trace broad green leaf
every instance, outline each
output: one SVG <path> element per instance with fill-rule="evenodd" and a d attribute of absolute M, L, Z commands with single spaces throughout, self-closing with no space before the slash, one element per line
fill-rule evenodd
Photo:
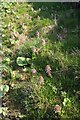
<path fill-rule="evenodd" d="M 0 107 L 0 115 L 2 112 L 2 107 Z"/>
<path fill-rule="evenodd" d="M 3 91 L 3 85 L 0 85 L 0 91 Z"/>
<path fill-rule="evenodd" d="M 8 85 L 4 85 L 4 91 L 7 92 L 9 91 L 9 86 Z"/>
<path fill-rule="evenodd" d="M 3 61 L 3 63 L 5 63 L 9 64 L 10 62 L 10 58 L 6 57 Z"/>
<path fill-rule="evenodd" d="M 28 64 L 32 61 L 30 61 L 31 59 L 30 58 L 18 57 L 17 59 L 17 63 L 19 66 L 23 66 Z"/>
<path fill-rule="evenodd" d="M 2 112 L 5 117 L 7 114 L 7 110 L 8 108 L 7 107 L 3 107 L 2 111 L 3 110 Z"/>
<path fill-rule="evenodd" d="M 71 101 L 70 102 L 69 98 L 64 98 L 63 104 L 64 106 L 69 105 Z"/>
<path fill-rule="evenodd" d="M 17 59 L 17 63 L 20 67 L 21 66 L 27 65 L 26 59 L 23 57 L 18 57 Z"/>
<path fill-rule="evenodd" d="M 3 96 L 3 92 L 1 90 L 0 92 L 0 98 L 4 97 Z"/>
<path fill-rule="evenodd" d="M 27 63 L 31 64 L 29 63 L 31 63 L 31 59 L 30 58 L 26 58 Z"/>
<path fill-rule="evenodd" d="M 0 91 L 7 92 L 9 91 L 9 86 L 7 85 L 1 85 L 0 87 Z"/>

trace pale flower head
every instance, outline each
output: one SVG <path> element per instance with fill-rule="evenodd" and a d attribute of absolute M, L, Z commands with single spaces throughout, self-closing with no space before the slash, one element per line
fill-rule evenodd
<path fill-rule="evenodd" d="M 32 6 L 31 10 L 34 11 L 34 8 Z"/>
<path fill-rule="evenodd" d="M 38 16 L 37 19 L 40 20 L 40 16 Z"/>
<path fill-rule="evenodd" d="M 57 113 L 61 112 L 61 106 L 57 105 L 55 105 L 54 108 L 55 113 Z"/>
<path fill-rule="evenodd" d="M 39 31 L 36 31 L 36 36 L 38 39 L 40 35 Z"/>
<path fill-rule="evenodd" d="M 67 33 L 67 28 L 63 28 L 63 32 L 66 33 Z"/>
<path fill-rule="evenodd" d="M 43 40 L 42 38 L 42 45 L 45 46 L 45 42 L 46 43 L 44 38 Z"/>
<path fill-rule="evenodd" d="M 36 48 L 33 48 L 33 53 L 36 53 Z"/>
<path fill-rule="evenodd" d="M 50 65 L 46 65 L 45 70 L 48 76 L 51 76 L 51 69 Z"/>
<path fill-rule="evenodd" d="M 32 74 L 36 74 L 37 70 L 36 72 L 36 69 L 32 69 Z"/>
<path fill-rule="evenodd" d="M 39 84 L 44 84 L 44 79 L 42 75 L 39 77 Z"/>
<path fill-rule="evenodd" d="M 29 20 L 32 20 L 32 16 L 28 17 L 31 19 Z"/>
<path fill-rule="evenodd" d="M 32 52 L 33 50 L 33 53 L 38 54 L 39 50 L 39 48 L 33 48 Z"/>

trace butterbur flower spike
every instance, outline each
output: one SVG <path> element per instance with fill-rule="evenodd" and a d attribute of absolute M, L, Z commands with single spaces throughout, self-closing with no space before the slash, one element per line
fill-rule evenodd
<path fill-rule="evenodd" d="M 33 10 L 35 9 L 31 8 L 32 11 L 35 11 Z"/>
<path fill-rule="evenodd" d="M 62 35 L 61 34 L 57 34 L 57 38 L 61 40 L 63 39 Z"/>
<path fill-rule="evenodd" d="M 63 32 L 66 33 L 67 33 L 67 28 L 63 28 Z"/>
<path fill-rule="evenodd" d="M 45 39 L 42 39 L 42 45 L 45 46 Z"/>
<path fill-rule="evenodd" d="M 36 37 L 39 38 L 40 34 L 39 35 L 39 31 L 36 31 Z"/>
<path fill-rule="evenodd" d="M 32 16 L 28 17 L 31 19 L 29 20 L 32 20 Z"/>
<path fill-rule="evenodd" d="M 37 19 L 40 20 L 40 16 L 38 16 Z"/>
<path fill-rule="evenodd" d="M 42 75 L 39 77 L 39 84 L 44 84 L 44 79 Z"/>
<path fill-rule="evenodd" d="M 38 54 L 39 50 L 38 48 L 33 48 L 33 53 Z"/>
<path fill-rule="evenodd" d="M 51 77 L 51 71 L 47 73 L 49 77 L 50 76 Z"/>
<path fill-rule="evenodd" d="M 14 31 L 14 33 L 15 37 L 19 37 L 19 33 L 16 31 Z"/>
<path fill-rule="evenodd" d="M 46 66 L 45 70 L 48 76 L 51 76 L 51 69 L 50 65 L 46 65 Z"/>
<path fill-rule="evenodd" d="M 57 113 L 61 112 L 61 106 L 57 105 L 55 105 L 54 108 L 55 113 Z"/>
<path fill-rule="evenodd" d="M 32 69 L 32 74 L 36 74 L 37 70 L 36 72 L 36 69 Z"/>

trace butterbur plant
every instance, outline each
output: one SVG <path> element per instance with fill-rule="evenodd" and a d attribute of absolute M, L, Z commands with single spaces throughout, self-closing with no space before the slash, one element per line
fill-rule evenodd
<path fill-rule="evenodd" d="M 63 28 L 63 31 L 66 35 L 67 32 L 67 28 Z"/>
<path fill-rule="evenodd" d="M 60 113 L 61 111 L 61 106 L 59 105 L 55 105 L 54 108 L 54 112 L 56 113 Z"/>
<path fill-rule="evenodd" d="M 34 9 L 35 8 L 31 7 L 31 10 L 34 11 Z"/>
<path fill-rule="evenodd" d="M 37 3 L 29 2 L 31 3 L 26 2 L 24 3 L 14 2 L 14 5 L 11 1 L 9 4 L 6 2 L 1 2 L 0 6 L 1 10 L 1 17 L 3 22 L 1 24 L 1 32 L 0 34 L 2 38 L 2 45 L 0 42 L 0 51 L 2 59 L 0 59 L 2 68 L 0 68 L 2 77 L 0 79 L 0 100 L 3 99 L 2 109 L 0 107 L 0 115 L 3 114 L 3 120 L 57 120 L 61 120 L 64 118 L 71 118 L 71 120 L 80 119 L 80 80 L 79 82 L 80 75 L 80 56 L 79 37 L 78 35 L 79 31 L 79 27 L 77 19 L 79 18 L 78 14 L 76 9 L 73 9 L 76 7 L 75 3 L 71 4 L 55 3 Z M 4 107 L 7 107 L 5 111 Z M 7 110 L 7 116 L 5 113 Z"/>
<path fill-rule="evenodd" d="M 46 65 L 45 70 L 48 76 L 51 76 L 51 69 L 50 65 Z"/>
<path fill-rule="evenodd" d="M 38 39 L 40 35 L 39 31 L 36 31 L 36 36 Z"/>
<path fill-rule="evenodd" d="M 36 69 L 32 69 L 32 74 L 36 74 L 37 73 Z"/>
<path fill-rule="evenodd" d="M 0 95 L 2 92 L 2 96 L 4 96 L 9 90 L 9 86 L 7 85 L 0 85 Z M 1 94 L 0 96 L 1 98 Z"/>
<path fill-rule="evenodd" d="M 30 16 L 29 19 L 32 20 L 32 16 Z"/>
<path fill-rule="evenodd" d="M 39 48 L 33 48 L 33 50 L 32 50 L 34 54 L 38 54 L 39 50 Z"/>
<path fill-rule="evenodd" d="M 23 33 L 19 35 L 18 38 L 21 43 L 26 40 L 26 37 Z"/>
<path fill-rule="evenodd" d="M 40 16 L 38 16 L 37 19 L 40 20 Z"/>
<path fill-rule="evenodd" d="M 14 29 L 14 36 L 18 38 L 19 34 L 17 30 L 16 32 Z"/>
<path fill-rule="evenodd" d="M 45 46 L 46 42 L 45 43 L 45 39 L 41 39 L 43 40 L 41 41 L 43 46 Z"/>
<path fill-rule="evenodd" d="M 39 77 L 39 84 L 44 84 L 44 79 L 42 75 Z"/>

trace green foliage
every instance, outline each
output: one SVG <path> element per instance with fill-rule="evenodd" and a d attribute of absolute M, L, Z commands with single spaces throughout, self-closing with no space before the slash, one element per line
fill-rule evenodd
<path fill-rule="evenodd" d="M 80 111 L 79 98 L 80 100 L 80 80 L 79 82 L 80 76 L 80 44 L 78 36 L 79 31 L 78 26 L 77 20 L 78 16 L 76 8 L 74 10 L 75 3 L 71 5 L 70 3 L 65 4 L 63 3 L 8 3 L 2 2 L 0 6 L 1 10 L 1 15 L 2 19 L 1 28 L 2 43 L 3 47 L 0 48 L 3 52 L 2 55 L 3 62 L 2 60 L 2 69 L 1 67 L 2 75 L 2 79 L 3 85 L 0 86 L 0 98 L 2 98 L 3 96 L 5 107 L 0 108 L 0 113 L 4 113 L 2 114 L 8 116 L 12 119 L 17 119 L 18 116 L 22 120 L 27 120 L 31 119 L 36 120 L 56 120 L 60 119 L 68 118 L 72 119 L 80 117 L 79 113 Z M 56 113 L 55 106 L 60 106 L 61 110 Z M 46 70 L 46 66 L 49 68 Z M 9 107 L 9 110 L 6 108 Z"/>
<path fill-rule="evenodd" d="M 5 107 L 0 107 L 0 114 L 3 114 L 5 117 L 7 114 L 7 109 L 9 108 Z"/>
<path fill-rule="evenodd" d="M 19 66 L 23 66 L 28 64 L 30 62 L 30 58 L 18 57 L 17 59 L 17 63 Z"/>
<path fill-rule="evenodd" d="M 7 85 L 0 85 L 0 98 L 4 96 L 6 93 L 7 92 L 9 91 L 9 86 Z"/>
<path fill-rule="evenodd" d="M 9 86 L 7 85 L 1 85 L 0 88 L 0 90 L 4 92 L 8 92 L 9 90 Z"/>

